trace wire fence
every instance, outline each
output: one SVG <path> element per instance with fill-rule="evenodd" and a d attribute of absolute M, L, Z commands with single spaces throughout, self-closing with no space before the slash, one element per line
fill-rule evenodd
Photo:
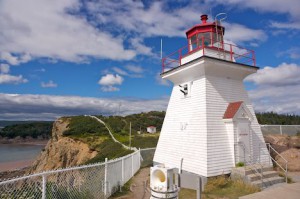
<path fill-rule="evenodd" d="M 294 135 L 300 134 L 300 125 L 261 125 L 261 129 L 263 134 L 279 134 L 283 135 L 283 134 L 291 136 Z"/>
<path fill-rule="evenodd" d="M 100 163 L 50 171 L 30 175 L 13 179 L 2 181 L 0 181 L 0 199 L 33 199 L 37 198 L 48 199 L 57 199 L 74 198 L 79 199 L 83 198 L 96 199 L 105 199 L 109 197 L 123 186 L 140 168 L 142 163 L 147 164 L 152 164 L 152 161 L 155 148 L 143 149 L 123 157 L 116 159 Z M 148 162 L 144 163 L 143 158 Z"/>

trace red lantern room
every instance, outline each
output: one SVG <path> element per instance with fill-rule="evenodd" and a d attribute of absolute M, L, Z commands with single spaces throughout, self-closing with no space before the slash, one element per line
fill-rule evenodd
<path fill-rule="evenodd" d="M 201 18 L 202 23 L 194 26 L 188 30 L 187 29 L 186 33 L 188 44 L 185 46 L 180 48 L 176 51 L 162 58 L 162 73 L 166 72 L 170 70 L 187 64 L 199 58 L 203 58 L 208 57 L 216 59 L 239 63 L 240 64 L 256 66 L 255 59 L 255 54 L 253 50 L 247 49 L 243 47 L 235 45 L 232 43 L 224 43 L 224 38 L 225 28 L 221 25 L 220 21 L 224 20 L 224 17 L 218 21 L 217 18 L 226 13 L 219 13 L 215 18 L 216 20 L 212 22 L 208 22 L 208 15 L 202 15 Z"/>
<path fill-rule="evenodd" d="M 202 24 L 198 24 L 194 26 L 186 32 L 186 35 L 188 40 L 189 46 L 188 51 L 190 52 L 195 50 L 202 46 L 210 47 L 214 47 L 223 49 L 224 48 L 223 41 L 223 37 L 225 30 L 226 29 L 217 22 L 208 23 L 207 20 L 208 20 L 208 16 L 206 15 L 202 15 L 201 18 Z"/>

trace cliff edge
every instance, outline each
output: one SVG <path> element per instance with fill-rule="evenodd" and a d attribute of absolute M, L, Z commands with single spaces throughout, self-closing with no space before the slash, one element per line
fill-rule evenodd
<path fill-rule="evenodd" d="M 78 140 L 75 140 L 69 137 L 63 136 L 63 133 L 68 130 L 68 127 L 70 122 L 70 118 L 60 118 L 54 122 L 52 130 L 52 137 L 48 142 L 45 148 L 41 153 L 36 159 L 30 169 L 29 173 L 34 173 L 49 170 L 74 166 L 80 165 L 93 158 L 98 154 L 98 152 L 89 148 L 89 145 Z"/>

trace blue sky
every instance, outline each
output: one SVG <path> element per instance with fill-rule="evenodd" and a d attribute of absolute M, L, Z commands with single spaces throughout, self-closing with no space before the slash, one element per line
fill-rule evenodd
<path fill-rule="evenodd" d="M 256 111 L 274 111 L 280 113 L 300 114 L 300 2 L 296 0 L 252 0 L 244 1 L 240 0 L 172 1 L 108 1 L 96 0 L 90 1 L 68 0 L 0 0 L 0 119 L 24 119 L 28 120 L 43 119 L 49 120 L 65 115 L 90 114 L 128 114 L 154 110 L 165 110 L 171 93 L 172 84 L 161 80 L 159 74 L 161 70 L 160 53 L 160 40 L 163 39 L 163 55 L 170 53 L 187 44 L 184 32 L 194 25 L 200 23 L 200 15 L 208 13 L 210 22 L 213 16 L 221 12 L 227 13 L 227 18 L 224 22 L 226 42 L 231 43 L 255 50 L 258 65 L 261 69 L 258 73 L 247 78 L 245 84 Z"/>

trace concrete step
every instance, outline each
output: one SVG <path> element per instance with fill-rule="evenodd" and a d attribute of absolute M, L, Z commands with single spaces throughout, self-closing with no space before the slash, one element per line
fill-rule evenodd
<path fill-rule="evenodd" d="M 275 171 L 264 171 L 262 174 L 264 179 L 270 178 L 273 177 L 277 177 L 278 175 L 279 174 Z M 250 182 L 261 180 L 261 176 L 259 172 L 259 174 L 257 173 L 254 173 L 247 175 L 247 179 L 248 178 Z"/>
<path fill-rule="evenodd" d="M 273 171 L 273 167 L 267 166 L 260 167 L 262 166 L 260 165 L 253 165 L 249 166 L 246 166 L 245 169 L 245 175 L 256 174 L 257 172 L 261 173 L 261 169 L 263 172 L 272 171 Z"/>
<path fill-rule="evenodd" d="M 274 177 L 263 179 L 263 183 L 261 180 L 254 181 L 250 184 L 252 184 L 259 187 L 265 188 L 273 185 L 278 183 L 282 183 L 286 181 L 285 180 L 283 177 L 275 176 L 277 177 Z"/>

